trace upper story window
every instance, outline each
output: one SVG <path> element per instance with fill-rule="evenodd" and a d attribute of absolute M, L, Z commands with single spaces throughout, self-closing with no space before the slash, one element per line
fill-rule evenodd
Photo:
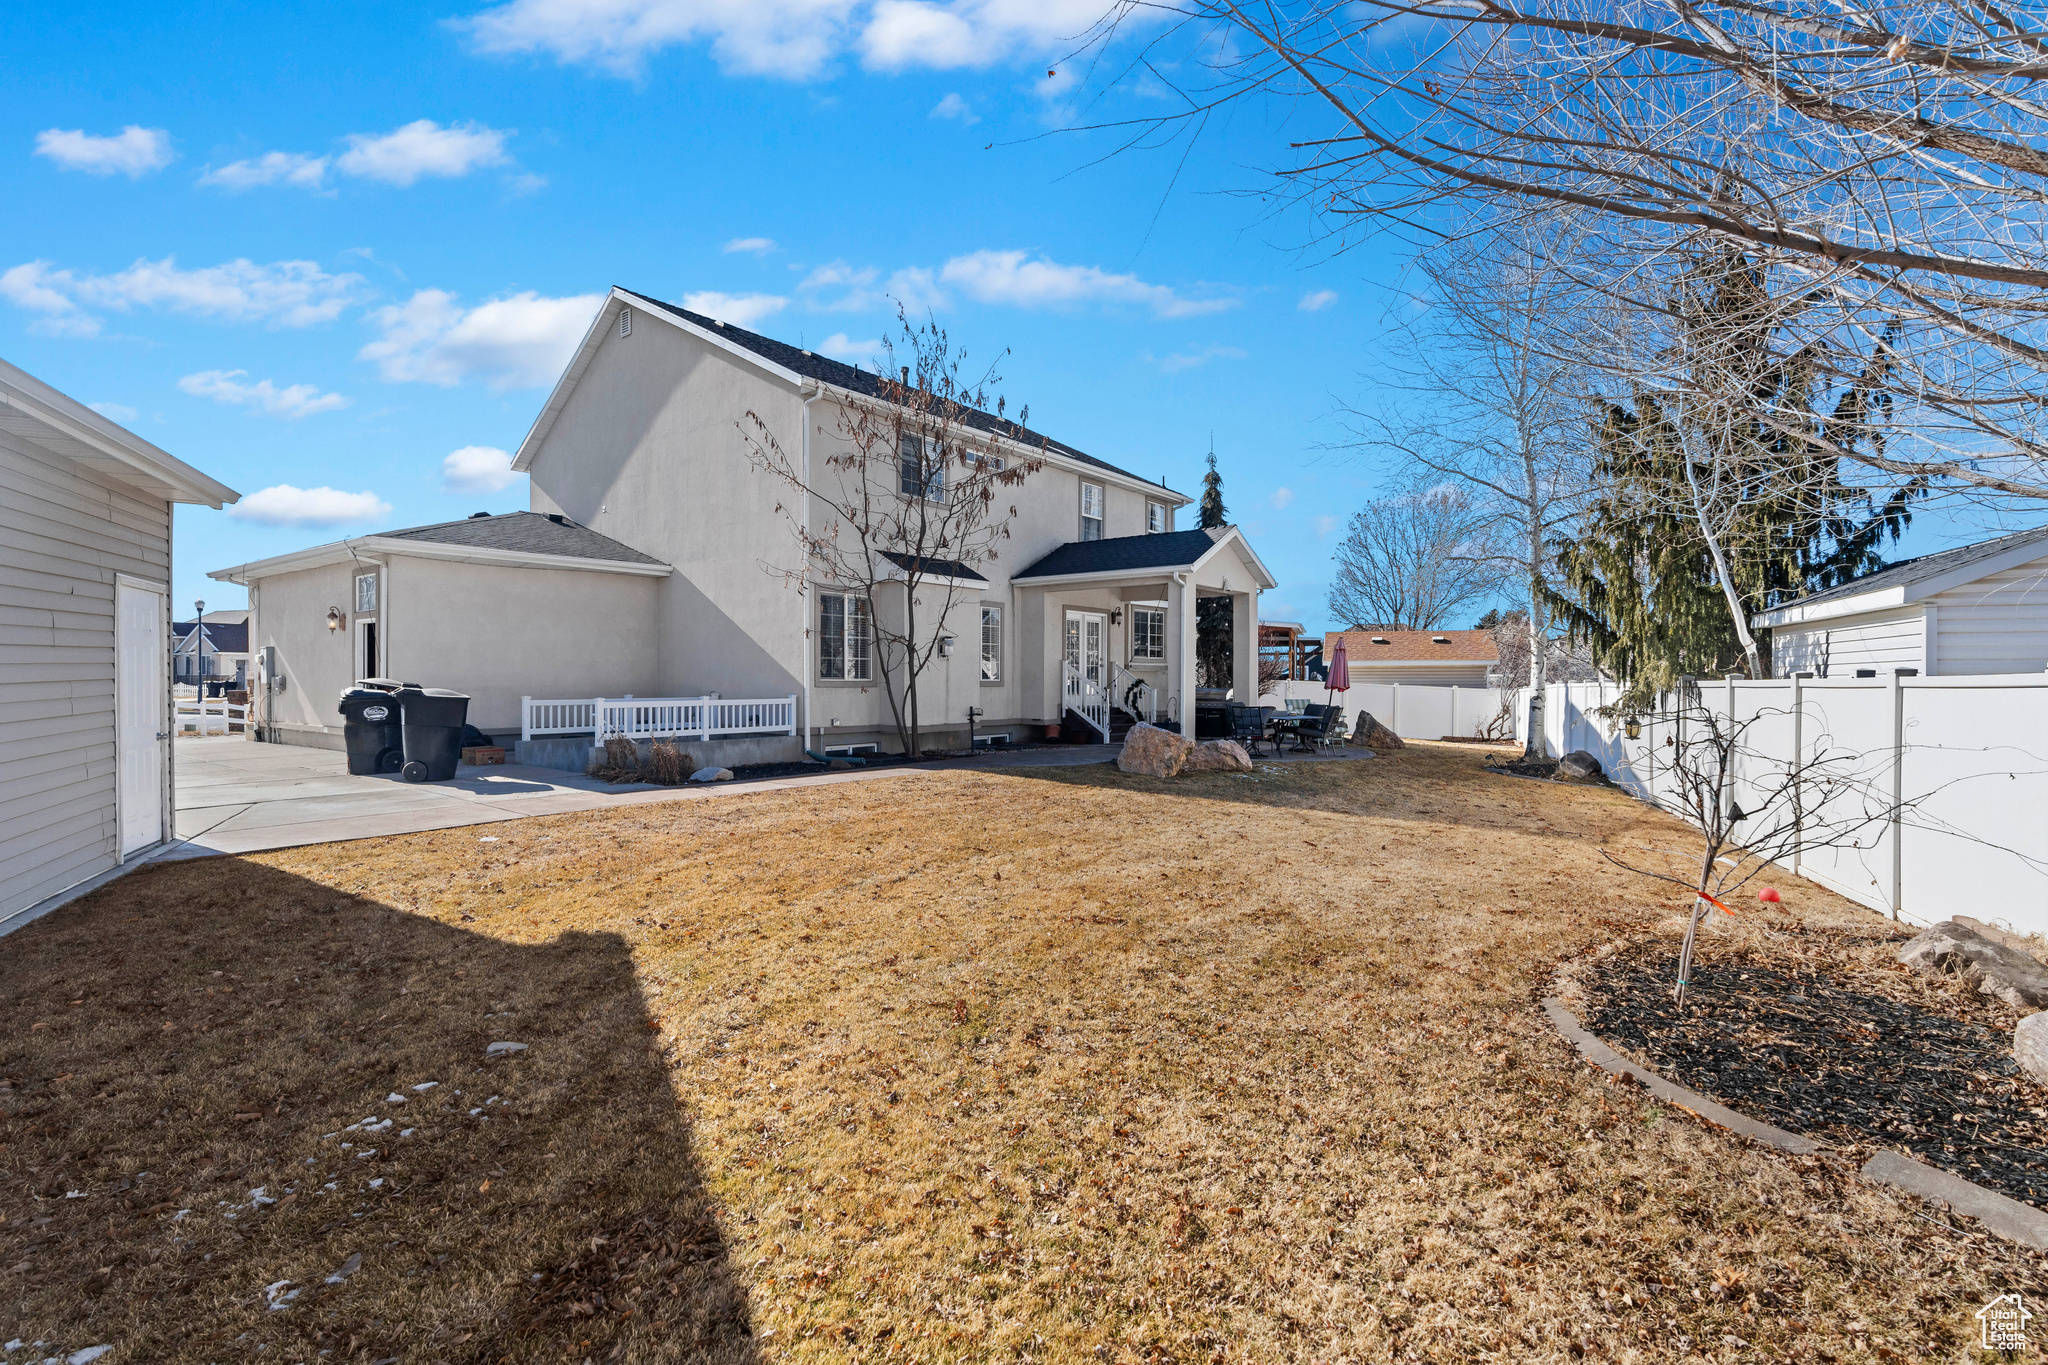
<path fill-rule="evenodd" d="M 872 635 L 866 598 L 849 594 L 820 593 L 819 636 L 819 677 L 826 680 L 869 681 L 872 675 Z"/>
<path fill-rule="evenodd" d="M 1146 528 L 1148 533 L 1163 533 L 1169 529 L 1168 510 L 1163 503 L 1148 500 L 1146 513 L 1147 521 Z"/>
<path fill-rule="evenodd" d="M 378 573 L 359 574 L 355 579 L 355 610 L 357 614 L 375 613 L 378 608 Z"/>
<path fill-rule="evenodd" d="M 1083 482 L 1081 486 L 1081 541 L 1095 541 L 1103 538 L 1103 519 L 1104 491 L 1101 485 Z"/>
<path fill-rule="evenodd" d="M 899 448 L 899 490 L 903 496 L 926 498 L 933 501 L 944 500 L 944 472 L 939 457 L 929 442 L 920 436 L 907 434 L 901 437 Z"/>

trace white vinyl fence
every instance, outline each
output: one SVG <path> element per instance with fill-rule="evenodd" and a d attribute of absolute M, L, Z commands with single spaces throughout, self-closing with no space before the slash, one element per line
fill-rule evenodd
<path fill-rule="evenodd" d="M 714 696 L 683 698 L 617 698 L 549 699 L 522 698 L 522 740 L 565 735 L 593 735 L 598 743 L 614 737 L 638 739 L 693 737 L 704 739 L 739 735 L 796 734 L 796 695 L 776 698 L 725 699 Z"/>
<path fill-rule="evenodd" d="M 225 697 L 211 698 L 179 694 L 193 692 L 195 688 L 174 689 L 173 702 L 176 727 L 179 731 L 204 735 L 230 733 L 231 723 L 238 732 L 246 729 L 247 705 L 229 703 Z"/>
<path fill-rule="evenodd" d="M 1503 700 L 1523 696 L 1522 692 L 1483 687 L 1412 684 L 1354 683 L 1348 691 L 1330 694 L 1323 683 L 1294 681 L 1280 683 L 1260 700 L 1260 705 L 1280 707 L 1291 697 L 1322 704 L 1328 701 L 1342 707 L 1348 723 L 1355 725 L 1358 712 L 1365 711 L 1402 738 L 1486 737 L 1513 738 L 1516 721 L 1501 718 Z"/>

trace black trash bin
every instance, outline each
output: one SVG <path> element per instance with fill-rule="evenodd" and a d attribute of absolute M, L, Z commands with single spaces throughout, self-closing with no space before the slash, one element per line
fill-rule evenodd
<path fill-rule="evenodd" d="M 388 691 L 354 686 L 340 693 L 339 713 L 344 717 L 348 772 L 356 776 L 399 772 L 404 763 L 400 706 Z"/>
<path fill-rule="evenodd" d="M 469 695 L 446 689 L 405 686 L 394 695 L 402 710 L 404 767 L 400 771 L 408 782 L 443 781 L 454 778 L 459 763 Z"/>

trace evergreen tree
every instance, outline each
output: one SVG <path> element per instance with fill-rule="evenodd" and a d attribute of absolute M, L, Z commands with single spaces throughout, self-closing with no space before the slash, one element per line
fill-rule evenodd
<path fill-rule="evenodd" d="M 1199 505 L 1197 529 L 1215 529 L 1227 525 L 1227 512 L 1221 493 L 1222 480 L 1217 468 L 1216 456 L 1212 451 L 1207 458 L 1207 472 L 1203 478 L 1203 490 Z"/>

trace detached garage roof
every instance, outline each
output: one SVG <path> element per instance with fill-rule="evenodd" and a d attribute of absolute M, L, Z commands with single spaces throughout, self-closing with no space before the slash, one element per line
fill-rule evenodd
<path fill-rule="evenodd" d="M 1326 632 L 1324 639 L 1324 660 L 1330 660 L 1340 639 L 1345 645 L 1348 665 L 1357 666 L 1378 663 L 1424 663 L 1497 664 L 1499 656 L 1490 631 L 1474 630 L 1408 631 L 1399 630 Z"/>
<path fill-rule="evenodd" d="M 1903 606 L 2048 555 L 2048 526 L 1902 561 L 1829 590 L 1815 593 L 1753 616 L 1753 627 L 1783 626 Z"/>
<path fill-rule="evenodd" d="M 238 501 L 240 494 L 11 364 L 0 359 L 0 428 L 142 491 L 175 503 L 199 504 L 216 508 Z"/>
<path fill-rule="evenodd" d="M 210 572 L 208 577 L 234 583 L 365 557 L 396 554 L 511 567 L 550 568 L 663 576 L 674 572 L 666 563 L 559 515 L 518 512 L 498 515 L 479 514 L 464 520 L 403 529 L 340 541 L 290 554 Z"/>

